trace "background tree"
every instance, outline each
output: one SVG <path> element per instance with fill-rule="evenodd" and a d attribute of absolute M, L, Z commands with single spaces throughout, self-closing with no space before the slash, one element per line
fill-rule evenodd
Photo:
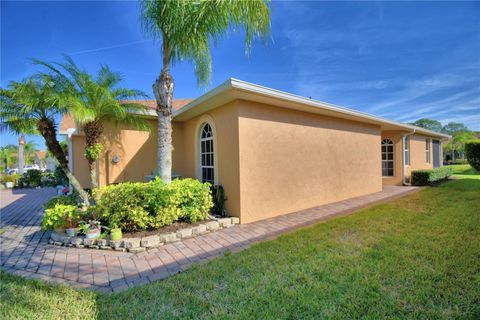
<path fill-rule="evenodd" d="M 68 111 L 65 106 L 61 98 L 64 88 L 61 83 L 54 81 L 49 75 L 43 75 L 28 78 L 20 82 L 11 81 L 7 89 L 0 89 L 0 114 L 1 128 L 7 129 L 16 134 L 40 134 L 45 140 L 46 145 L 49 151 L 53 154 L 75 190 L 77 190 L 85 205 L 88 205 L 89 200 L 88 195 L 82 188 L 78 181 L 69 170 L 67 158 L 57 139 L 57 130 L 56 117 Z"/>
<path fill-rule="evenodd" d="M 442 125 L 439 121 L 431 119 L 426 118 L 422 118 L 422 119 L 417 120 L 414 122 L 409 124 L 413 125 L 429 130 L 431 130 L 437 132 L 441 132 L 442 130 Z"/>
<path fill-rule="evenodd" d="M 173 63 L 185 60 L 192 61 L 198 84 L 204 85 L 209 83 L 211 72 L 211 64 L 210 41 L 216 42 L 231 29 L 244 28 L 246 35 L 245 41 L 247 53 L 250 49 L 254 38 L 263 37 L 266 42 L 270 27 L 270 16 L 269 1 L 258 0 L 242 1 L 229 0 L 221 1 L 200 0 L 196 1 L 154 0 L 140 0 L 142 26 L 145 33 L 150 36 L 156 41 L 161 41 L 161 53 L 163 65 L 160 75 L 153 85 L 153 91 L 156 99 L 158 119 L 158 173 L 161 179 L 168 183 L 171 181 L 172 156 L 172 105 L 174 90 L 174 81 L 170 73 L 170 68 Z"/>
<path fill-rule="evenodd" d="M 98 187 L 96 172 L 96 162 L 99 158 L 103 150 L 103 144 L 99 143 L 104 130 L 104 123 L 109 120 L 116 124 L 121 123 L 132 125 L 141 130 L 149 130 L 148 123 L 138 115 L 145 111 L 146 106 L 136 103 L 128 102 L 128 100 L 148 97 L 143 91 L 117 87 L 122 80 L 121 74 L 112 71 L 108 66 L 102 66 L 94 77 L 86 71 L 79 68 L 70 57 L 66 57 L 66 63 L 51 64 L 37 60 L 35 62 L 46 67 L 55 74 L 55 81 L 65 84 L 64 101 L 75 121 L 82 126 L 86 141 L 84 154 L 88 162 L 90 173 L 90 181 L 92 189 Z"/>
<path fill-rule="evenodd" d="M 12 168 L 12 166 L 16 163 L 17 151 L 17 146 L 13 145 L 14 144 L 10 144 L 0 148 L 0 158 L 2 169 L 2 171 L 8 168 Z"/>
<path fill-rule="evenodd" d="M 465 144 L 470 141 L 475 140 L 476 140 L 476 137 L 474 133 L 465 131 L 463 132 L 458 132 L 449 140 L 447 144 L 445 144 L 444 151 L 446 153 L 450 153 L 451 155 L 451 160 L 454 161 L 455 159 L 455 154 L 457 153 L 461 155 L 464 160 Z"/>
<path fill-rule="evenodd" d="M 37 150 L 37 146 L 38 146 L 35 142 L 31 141 L 24 143 L 24 148 L 25 164 L 33 164 L 34 162 L 35 154 Z"/>
<path fill-rule="evenodd" d="M 466 131 L 471 131 L 464 125 L 466 124 L 454 122 L 449 122 L 448 124 L 443 127 L 442 132 L 446 133 L 450 135 L 454 135 L 457 133 L 463 132 Z"/>

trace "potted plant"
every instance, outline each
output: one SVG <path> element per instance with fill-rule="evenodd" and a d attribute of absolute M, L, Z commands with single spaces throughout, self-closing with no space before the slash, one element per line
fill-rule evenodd
<path fill-rule="evenodd" d="M 122 232 L 121 228 L 119 228 L 115 223 L 110 230 L 110 239 L 114 241 L 121 240 L 122 238 Z"/>
<path fill-rule="evenodd" d="M 77 232 L 78 223 L 75 219 L 75 218 L 68 216 L 70 217 L 66 217 L 66 223 L 65 228 L 66 226 L 66 232 L 68 236 L 72 237 L 77 235 L 78 231 Z"/>
<path fill-rule="evenodd" d="M 82 221 L 79 228 L 82 234 L 83 233 L 87 239 L 91 239 L 98 238 L 101 234 L 101 226 L 99 221 L 95 220 L 90 220 L 87 222 Z"/>

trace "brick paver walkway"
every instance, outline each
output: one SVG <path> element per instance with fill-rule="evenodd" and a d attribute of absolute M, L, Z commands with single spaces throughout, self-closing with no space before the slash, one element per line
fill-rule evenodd
<path fill-rule="evenodd" d="M 3 232 L 0 236 L 1 255 L 0 264 L 2 270 L 25 277 L 40 279 L 57 284 L 63 283 L 78 288 L 84 288 L 107 292 L 116 292 L 135 285 L 144 284 L 173 275 L 186 269 L 194 263 L 205 262 L 228 251 L 239 251 L 259 241 L 274 238 L 280 234 L 338 215 L 349 214 L 362 207 L 401 196 L 419 190 L 414 187 L 385 187 L 382 192 L 309 209 L 249 224 L 241 225 L 166 245 L 138 254 L 88 249 L 71 248 L 48 245 L 49 233 L 40 230 L 41 214 L 41 204 L 55 194 L 54 189 L 8 190 L 1 191 L 1 212 L 0 227 Z"/>

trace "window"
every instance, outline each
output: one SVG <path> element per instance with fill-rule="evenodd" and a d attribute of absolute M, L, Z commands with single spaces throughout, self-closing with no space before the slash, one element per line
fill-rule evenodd
<path fill-rule="evenodd" d="M 410 166 L 410 154 L 409 150 L 410 142 L 410 138 L 411 137 L 407 136 L 405 137 L 404 138 L 404 164 L 408 166 L 409 164 Z"/>
<path fill-rule="evenodd" d="M 383 140 L 382 141 L 381 147 L 382 159 L 382 176 L 387 177 L 395 176 L 394 175 L 394 147 L 393 142 L 389 139 L 385 139 Z"/>
<path fill-rule="evenodd" d="M 208 182 L 214 185 L 214 155 L 213 132 L 211 127 L 207 122 L 201 130 L 200 137 L 200 158 L 201 178 L 202 182 Z"/>
<path fill-rule="evenodd" d="M 426 162 L 429 163 L 430 163 L 430 139 L 426 139 Z"/>

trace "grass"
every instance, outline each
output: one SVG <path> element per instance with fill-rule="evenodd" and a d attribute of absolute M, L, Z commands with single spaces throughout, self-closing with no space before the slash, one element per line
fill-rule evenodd
<path fill-rule="evenodd" d="M 22 318 L 41 319 L 67 318 L 71 319 L 90 318 L 111 319 L 146 319 L 153 318 L 218 319 L 355 318 L 480 319 L 480 180 L 462 179 L 445 183 L 388 203 L 374 206 L 347 217 L 341 217 L 282 236 L 275 240 L 261 243 L 243 252 L 227 255 L 200 266 L 195 266 L 183 273 L 149 285 L 133 288 L 118 294 L 108 295 L 51 286 L 2 273 L 0 288 L 0 312 L 4 319 Z"/>
<path fill-rule="evenodd" d="M 465 164 L 467 165 L 451 165 L 450 167 L 454 168 L 453 169 L 453 175 L 458 178 L 476 179 L 480 179 L 480 172 L 477 171 L 470 166 L 471 165 Z"/>

